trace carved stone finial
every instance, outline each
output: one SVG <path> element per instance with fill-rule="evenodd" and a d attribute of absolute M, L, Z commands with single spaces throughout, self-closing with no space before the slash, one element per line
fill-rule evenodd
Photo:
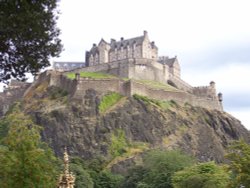
<path fill-rule="evenodd" d="M 67 152 L 67 148 L 65 146 L 64 153 L 64 173 L 60 175 L 58 185 L 57 187 L 60 188 L 74 188 L 75 176 L 70 172 L 69 171 L 69 156 Z"/>

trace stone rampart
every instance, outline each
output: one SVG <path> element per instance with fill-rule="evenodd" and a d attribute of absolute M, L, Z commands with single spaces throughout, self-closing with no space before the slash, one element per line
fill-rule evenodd
<path fill-rule="evenodd" d="M 179 103 L 182 104 L 188 103 L 194 106 L 200 106 L 205 108 L 212 109 L 222 110 L 222 106 L 217 97 L 213 98 L 205 96 L 201 96 L 195 95 L 191 93 L 183 91 L 168 91 L 161 89 L 155 89 L 139 82 L 135 80 L 124 81 L 124 80 L 117 78 L 99 79 L 85 78 L 77 77 L 73 80 L 69 79 L 64 75 L 53 72 L 51 72 L 46 75 L 50 78 L 49 85 L 53 85 L 61 88 L 69 92 L 72 99 L 82 99 L 85 94 L 86 90 L 91 89 L 96 90 L 99 94 L 104 95 L 109 92 L 117 92 L 123 95 L 130 97 L 134 94 L 138 94 L 140 95 L 147 96 L 154 99 L 161 100 L 174 100 Z"/>
<path fill-rule="evenodd" d="M 192 89 L 194 95 L 201 97 L 206 97 L 214 99 L 217 98 L 216 93 L 216 91 L 214 87 L 208 86 L 202 86 L 200 87 L 193 87 L 193 91 Z"/>
<path fill-rule="evenodd" d="M 11 87 L 6 89 L 1 93 L 0 94 L 0 117 L 4 115 L 9 109 L 10 106 L 22 98 L 24 94 L 28 87 L 30 87 L 31 83 L 19 82 L 18 87 Z"/>
<path fill-rule="evenodd" d="M 131 83 L 131 91 L 130 96 L 134 95 L 132 94 L 137 94 L 150 97 L 151 98 L 159 100 L 174 100 L 179 103 L 182 104 L 188 103 L 194 106 L 199 106 L 210 109 L 222 110 L 222 106 L 219 100 L 210 98 L 201 97 L 195 96 L 189 93 L 180 91 L 167 91 L 160 89 L 154 89 L 147 86 L 143 84 L 131 80 L 130 85 Z"/>
<path fill-rule="evenodd" d="M 192 91 L 193 87 L 181 79 L 173 76 L 172 76 L 168 79 L 171 81 L 178 87 L 176 88 L 183 90 L 187 92 L 191 92 L 192 94 Z"/>
<path fill-rule="evenodd" d="M 77 85 L 73 98 L 80 99 L 85 95 L 86 90 L 90 89 L 94 89 L 101 94 L 105 94 L 109 92 L 117 92 L 122 94 L 123 95 L 127 95 L 127 90 L 128 88 L 124 85 L 124 81 L 123 81 L 119 79 L 93 79 L 85 78 L 81 78 L 77 80 Z"/>
<path fill-rule="evenodd" d="M 135 79 L 152 80 L 165 83 L 168 76 L 164 67 L 162 64 L 154 62 L 155 61 L 151 59 L 140 58 L 136 59 L 133 59 L 121 60 L 117 62 L 109 63 L 105 63 L 79 69 L 74 70 L 75 73 L 86 72 L 103 72 L 108 74 L 112 74 L 122 78 L 131 78 Z M 67 73 L 66 71 L 65 74 Z"/>
<path fill-rule="evenodd" d="M 67 91 L 70 97 L 74 97 L 73 96 L 75 92 L 77 87 L 77 82 L 74 78 L 74 80 L 69 79 L 64 75 L 58 72 L 52 72 L 51 71 L 50 76 L 49 86 L 56 86 L 61 88 L 66 91 Z"/>

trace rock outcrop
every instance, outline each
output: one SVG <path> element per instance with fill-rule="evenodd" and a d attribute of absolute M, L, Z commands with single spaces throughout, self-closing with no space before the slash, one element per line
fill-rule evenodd
<path fill-rule="evenodd" d="M 109 150 L 111 142 L 111 135 L 120 130 L 124 132 L 127 143 L 146 143 L 149 148 L 157 148 L 168 149 L 177 148 L 195 156 L 198 160 L 203 161 L 214 160 L 221 163 L 224 159 L 225 149 L 231 141 L 241 139 L 250 142 L 250 136 L 249 131 L 245 129 L 241 122 L 225 112 L 198 107 L 194 107 L 188 104 L 180 105 L 173 101 L 169 101 L 168 106 L 163 108 L 151 101 L 147 101 L 133 97 L 129 98 L 125 97 L 118 102 L 104 113 L 100 113 L 98 109 L 101 100 L 102 94 L 90 89 L 83 93 L 81 100 L 72 100 L 68 98 L 66 93 L 59 88 L 53 87 L 46 87 L 46 82 L 33 89 L 25 96 L 22 105 L 25 112 L 32 115 L 37 123 L 43 127 L 42 138 L 53 148 L 57 155 L 62 156 L 64 147 L 67 146 L 71 155 L 76 155 L 87 159 L 99 156 L 109 157 Z"/>

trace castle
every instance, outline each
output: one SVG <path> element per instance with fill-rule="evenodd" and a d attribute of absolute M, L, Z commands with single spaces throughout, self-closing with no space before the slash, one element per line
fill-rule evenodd
<path fill-rule="evenodd" d="M 150 42 L 147 31 L 144 31 L 143 35 L 141 36 L 129 39 L 125 39 L 122 37 L 120 41 L 113 40 L 112 38 L 110 44 L 103 39 L 102 38 L 98 45 L 94 44 L 90 50 L 86 52 L 86 67 L 97 67 L 98 71 L 100 71 L 99 66 L 103 67 L 101 71 L 116 75 L 120 77 L 137 79 L 152 80 L 165 83 L 168 80 L 174 79 L 175 80 L 180 80 L 180 67 L 178 61 L 176 57 L 172 58 L 164 57 L 158 57 L 158 49 L 154 42 Z M 92 68 L 88 68 L 92 71 L 96 71 Z"/>
<path fill-rule="evenodd" d="M 102 95 L 103 95 L 109 92 L 118 92 L 123 95 L 130 97 L 134 94 L 142 95 L 159 100 L 174 100 L 180 104 L 184 104 L 188 103 L 194 106 L 200 106 L 210 109 L 223 110 L 222 103 L 222 93 L 217 94 L 213 80 L 208 86 L 193 87 L 181 79 L 181 69 L 177 57 L 170 58 L 166 56 L 158 56 L 158 49 L 154 42 L 149 41 L 148 33 L 144 31 L 142 36 L 129 39 L 124 39 L 123 37 L 118 41 L 111 39 L 110 44 L 103 39 L 101 39 L 98 45 L 94 44 L 89 51 L 86 51 L 86 56 L 85 63 L 63 62 L 54 62 L 54 70 L 45 72 L 40 74 L 32 85 L 38 84 L 46 80 L 49 82 L 49 86 L 55 86 L 60 87 L 68 92 L 71 98 L 77 100 L 83 100 L 83 96 L 88 89 L 94 89 Z M 114 78 L 97 79 L 80 77 L 80 72 L 100 72 L 115 75 L 117 76 Z M 145 80 L 166 85 L 171 85 L 173 89 L 155 88 L 141 82 Z M 68 73 L 75 73 L 75 79 L 72 80 L 67 78 Z M 3 99 L 7 92 L 4 92 L 4 94 L 0 94 L 0 100 Z"/>

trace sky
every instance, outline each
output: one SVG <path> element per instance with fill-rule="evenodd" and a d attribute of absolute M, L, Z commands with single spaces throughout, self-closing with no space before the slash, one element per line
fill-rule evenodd
<path fill-rule="evenodd" d="M 208 85 L 210 81 L 215 81 L 217 92 L 223 92 L 223 100 L 224 110 L 239 119 L 246 128 L 250 129 L 250 23 L 249 25 L 250 13 L 249 9 L 250 5 L 250 0 L 138 0 L 61 0 L 59 4 L 60 16 L 59 14 L 58 26 L 61 30 L 61 38 L 64 45 L 64 50 L 59 58 L 52 59 L 52 61 L 70 61 L 85 62 L 85 51 L 90 49 L 93 43 L 98 43 L 102 38 L 109 42 L 111 38 L 118 40 L 122 37 L 126 38 L 130 38 L 142 35 L 144 30 L 147 30 L 151 41 L 154 41 L 159 50 L 159 55 L 169 56 L 170 57 L 177 56 L 181 67 L 182 79 L 194 86 L 199 86 Z"/>

